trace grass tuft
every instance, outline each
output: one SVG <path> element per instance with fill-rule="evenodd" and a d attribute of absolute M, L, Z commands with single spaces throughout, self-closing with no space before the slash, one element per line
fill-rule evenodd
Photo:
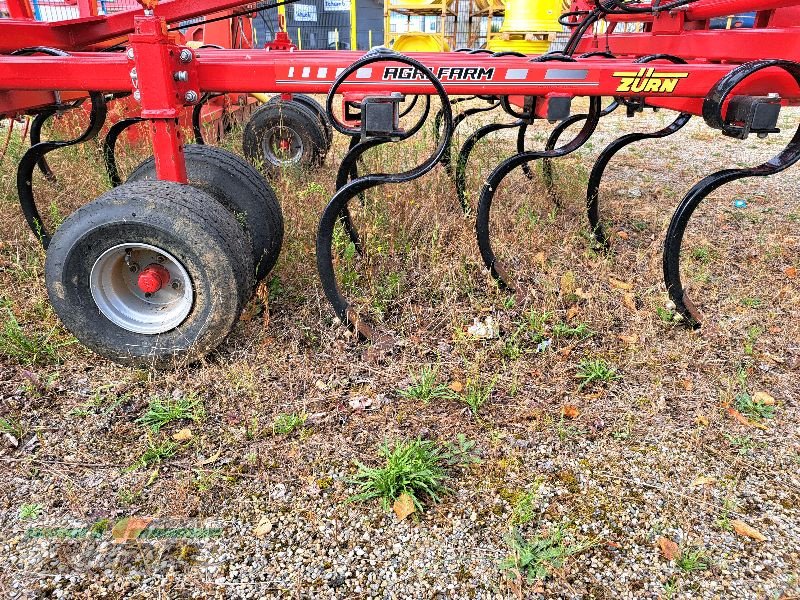
<path fill-rule="evenodd" d="M 479 410 L 490 398 L 496 382 L 496 377 L 489 384 L 483 385 L 479 382 L 469 381 L 461 399 L 470 409 L 473 415 L 477 416 Z"/>
<path fill-rule="evenodd" d="M 19 323 L 10 308 L 7 305 L 3 307 L 6 313 L 0 330 L 0 353 L 24 365 L 53 363 L 59 361 L 59 351 L 62 347 L 75 343 L 75 339 L 65 342 L 53 341 L 58 327 L 54 327 L 45 333 L 27 333 Z M 0 305 L 4 304 L 0 300 Z"/>
<path fill-rule="evenodd" d="M 584 359 L 579 362 L 576 377 L 582 381 L 577 388 L 580 390 L 589 385 L 596 383 L 607 383 L 621 379 L 621 376 L 617 373 L 617 369 L 601 359 Z"/>
<path fill-rule="evenodd" d="M 138 468 L 143 468 L 163 462 L 166 459 L 175 455 L 179 447 L 179 443 L 169 440 L 165 440 L 158 444 L 155 444 L 152 439 L 148 439 L 148 445 L 144 452 L 127 470 L 132 471 Z"/>
<path fill-rule="evenodd" d="M 173 421 L 187 419 L 196 422 L 200 420 L 206 415 L 201 401 L 192 393 L 189 396 L 176 399 L 157 397 L 153 398 L 148 405 L 148 409 L 136 422 L 150 428 L 153 433 L 158 433 L 162 427 Z"/>
<path fill-rule="evenodd" d="M 435 399 L 441 399 L 454 398 L 455 394 L 446 384 L 438 383 L 438 367 L 427 365 L 422 368 L 418 374 L 412 374 L 412 383 L 404 389 L 398 390 L 398 394 L 403 397 L 419 400 L 426 404 Z"/>
<path fill-rule="evenodd" d="M 423 500 L 428 499 L 434 502 L 439 502 L 442 495 L 450 491 L 445 485 L 448 476 L 444 468 L 447 458 L 434 441 L 417 439 L 409 441 L 399 441 L 391 445 L 384 443 L 378 452 L 385 460 L 384 466 L 373 469 L 357 461 L 358 471 L 353 482 L 360 487 L 359 493 L 351 497 L 349 501 L 365 501 L 373 499 L 379 499 L 383 508 L 387 511 L 393 502 L 406 493 L 411 497 L 418 512 L 424 512 Z"/>
<path fill-rule="evenodd" d="M 683 571 L 687 573 L 706 570 L 709 568 L 709 561 L 706 553 L 703 549 L 686 550 L 682 551 L 680 556 L 676 560 L 676 565 Z"/>
<path fill-rule="evenodd" d="M 279 435 L 288 435 L 298 429 L 303 427 L 307 419 L 307 415 L 304 413 L 282 413 L 276 417 L 273 423 L 273 433 Z"/>

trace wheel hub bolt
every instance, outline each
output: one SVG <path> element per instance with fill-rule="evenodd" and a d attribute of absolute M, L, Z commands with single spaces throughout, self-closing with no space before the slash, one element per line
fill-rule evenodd
<path fill-rule="evenodd" d="M 131 263 L 129 266 L 129 268 L 130 272 L 135 273 L 139 271 L 139 265 L 135 263 Z"/>
<path fill-rule="evenodd" d="M 174 279 L 171 284 L 172 288 L 176 290 L 177 290 L 181 287 L 181 283 L 179 280 L 175 279 Z"/>

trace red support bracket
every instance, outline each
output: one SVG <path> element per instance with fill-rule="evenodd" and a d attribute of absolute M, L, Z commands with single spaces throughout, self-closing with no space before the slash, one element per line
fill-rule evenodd
<path fill-rule="evenodd" d="M 199 89 L 196 85 L 196 70 L 187 68 L 194 59 L 193 51 L 178 46 L 170 40 L 166 22 L 163 18 L 147 15 L 135 18 L 135 33 L 131 35 L 128 56 L 134 65 L 130 73 L 134 99 L 141 103 L 141 116 L 151 121 L 151 132 L 158 179 L 187 183 L 187 177 L 183 149 L 183 141 L 178 121 L 184 103 L 193 103 L 199 101 Z M 190 89 L 194 83 L 194 90 Z"/>

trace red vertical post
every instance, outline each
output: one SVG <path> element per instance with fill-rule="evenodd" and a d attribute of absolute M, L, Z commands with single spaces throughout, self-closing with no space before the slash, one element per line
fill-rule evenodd
<path fill-rule="evenodd" d="M 187 183 L 187 178 L 182 138 L 178 123 L 179 113 L 183 106 L 183 99 L 174 74 L 181 70 L 180 50 L 169 38 L 165 20 L 149 14 L 135 19 L 135 33 L 130 36 L 131 48 L 133 55 L 131 77 L 134 89 L 134 98 L 142 104 L 141 116 L 151 121 L 151 130 L 156 172 L 159 179 Z"/>
<path fill-rule="evenodd" d="M 77 0 L 78 9 L 80 17 L 96 16 L 98 13 L 97 0 Z"/>
<path fill-rule="evenodd" d="M 10 18 L 29 19 L 34 19 L 34 14 L 29 0 L 6 0 L 6 4 Z"/>

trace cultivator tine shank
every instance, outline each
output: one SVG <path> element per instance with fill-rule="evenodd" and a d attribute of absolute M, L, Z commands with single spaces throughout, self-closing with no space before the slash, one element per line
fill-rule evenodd
<path fill-rule="evenodd" d="M 465 142 L 459 152 L 456 168 L 455 179 L 457 193 L 460 204 L 465 214 L 469 213 L 471 209 L 466 189 L 466 165 L 469 159 L 470 154 L 477 143 L 489 134 L 496 131 L 520 127 L 525 121 L 519 120 L 511 124 L 499 123 L 494 123 L 483 126 L 474 132 Z"/>
<path fill-rule="evenodd" d="M 396 174 L 367 174 L 350 181 L 338 189 L 324 210 L 319 223 L 316 243 L 318 272 L 323 289 L 339 318 L 353 327 L 358 334 L 384 347 L 393 346 L 393 341 L 386 336 L 379 334 L 361 317 L 342 294 L 337 282 L 333 254 L 333 242 L 335 226 L 345 212 L 350 201 L 367 190 L 383 184 L 408 182 L 418 178 L 431 171 L 441 159 L 452 138 L 453 122 L 451 107 L 447 93 L 438 78 L 425 66 L 412 58 L 385 50 L 369 53 L 346 69 L 339 75 L 330 89 L 326 103 L 326 111 L 334 128 L 347 135 L 355 135 L 359 130 L 345 127 L 333 116 L 332 101 L 337 89 L 353 73 L 367 65 L 388 60 L 402 63 L 415 68 L 429 80 L 435 89 L 443 108 L 443 133 L 433 154 L 415 168 Z M 409 138 L 420 130 L 428 114 L 430 103 L 429 97 L 424 116 L 410 130 L 388 137 L 364 138 L 349 151 L 338 173 L 337 184 L 349 175 L 356 160 L 367 149 L 394 139 L 400 140 Z"/>
<path fill-rule="evenodd" d="M 579 134 L 568 143 L 556 149 L 541 151 L 532 151 L 519 153 L 501 162 L 489 176 L 483 185 L 478 204 L 476 223 L 476 234 L 480 252 L 485 264 L 500 286 L 513 291 L 517 291 L 509 276 L 507 271 L 500 263 L 494 252 L 491 241 L 490 227 L 492 202 L 497 189 L 503 180 L 514 168 L 538 159 L 562 157 L 580 148 L 591 136 L 595 130 L 601 113 L 600 105 L 601 97 L 591 97 L 589 113 Z"/>
<path fill-rule="evenodd" d="M 485 107 L 474 107 L 467 109 L 453 118 L 453 128 L 454 130 L 466 119 L 470 116 L 483 112 L 491 111 L 498 107 L 500 103 L 493 103 Z M 446 150 L 441 162 L 443 166 L 449 175 L 455 176 L 451 165 L 452 159 L 452 148 L 448 147 Z"/>
<path fill-rule="evenodd" d="M 675 210 L 666 235 L 663 256 L 663 269 L 666 288 L 671 299 L 675 305 L 677 313 L 681 315 L 690 327 L 697 328 L 701 326 L 703 319 L 701 312 L 690 299 L 687 291 L 683 286 L 680 273 L 680 256 L 683 238 L 691 216 L 701 202 L 713 192 L 727 183 L 748 177 L 765 177 L 782 172 L 800 160 L 800 125 L 782 152 L 757 167 L 725 169 L 707 176 L 692 187 Z M 744 139 L 751 131 L 765 136 L 767 132 L 750 130 L 750 123 L 729 122 L 723 115 L 723 107 L 735 88 L 754 73 L 770 68 L 779 68 L 791 75 L 800 87 L 800 63 L 786 60 L 760 60 L 743 64 L 733 70 L 715 85 L 706 97 L 703 104 L 703 116 L 707 124 L 734 138 Z"/>
<path fill-rule="evenodd" d="M 42 112 L 36 115 L 32 121 L 29 133 L 32 146 L 41 143 L 41 137 L 42 129 L 46 121 L 52 117 L 59 110 L 53 107 Z M 44 176 L 51 182 L 55 182 L 56 178 L 49 165 L 46 159 L 43 156 L 36 164 Z"/>
<path fill-rule="evenodd" d="M 593 236 L 596 242 L 607 250 L 610 244 L 610 240 L 601 223 L 599 212 L 599 191 L 602 178 L 606 168 L 611 160 L 620 150 L 633 143 L 643 140 L 665 138 L 675 133 L 684 127 L 692 116 L 686 113 L 681 113 L 670 125 L 656 132 L 648 133 L 638 132 L 624 135 L 610 143 L 599 155 L 591 171 L 587 187 L 587 214 Z"/>
<path fill-rule="evenodd" d="M 132 126 L 144 121 L 141 117 L 132 117 L 119 121 L 110 127 L 103 143 L 103 156 L 104 162 L 109 179 L 113 187 L 119 186 L 122 182 L 118 169 L 115 151 L 117 142 L 120 135 L 126 130 Z"/>
<path fill-rule="evenodd" d="M 90 122 L 85 131 L 77 138 L 67 141 L 57 141 L 41 142 L 29 148 L 20 160 L 17 171 L 17 188 L 21 209 L 30 228 L 37 236 L 46 250 L 48 246 L 52 235 L 45 227 L 35 202 L 32 183 L 34 169 L 41 159 L 48 153 L 58 149 L 80 144 L 96 137 L 105 122 L 107 111 L 104 95 L 99 92 L 90 92 L 91 104 Z"/>

